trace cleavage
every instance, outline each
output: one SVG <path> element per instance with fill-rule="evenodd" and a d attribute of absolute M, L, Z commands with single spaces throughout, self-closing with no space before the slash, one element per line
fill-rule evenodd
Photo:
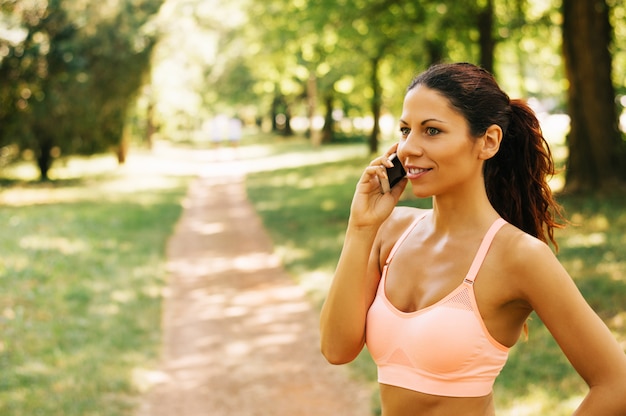
<path fill-rule="evenodd" d="M 388 267 L 385 284 L 385 295 L 394 307 L 402 312 L 409 313 L 427 308 L 442 300 L 462 283 L 471 265 L 473 258 L 472 250 L 462 249 L 458 247 L 436 247 L 430 248 L 425 245 L 417 245 L 409 237 L 398 249 L 394 257 Z"/>

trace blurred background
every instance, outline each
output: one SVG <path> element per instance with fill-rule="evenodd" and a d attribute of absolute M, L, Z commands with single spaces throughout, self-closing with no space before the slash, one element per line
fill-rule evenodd
<path fill-rule="evenodd" d="M 55 159 L 71 155 L 114 151 L 122 164 L 130 144 L 149 147 L 155 140 L 209 142 L 227 134 L 230 119 L 283 135 L 304 134 L 316 145 L 361 137 L 372 153 L 377 152 L 380 138 L 393 137 L 404 90 L 412 76 L 434 63 L 445 61 L 470 61 L 493 72 L 510 96 L 527 98 L 539 114 L 563 114 L 566 125 L 574 118 L 568 143 L 568 185 L 571 190 L 611 187 L 625 180 L 626 165 L 623 134 L 618 127 L 626 103 L 626 6 L 619 0 L 480 0 L 476 1 L 398 0 L 114 0 L 93 2 L 85 0 L 0 0 L 0 169 L 16 159 L 31 159 L 45 180 Z"/>
<path fill-rule="evenodd" d="M 167 295 L 166 244 L 182 211 L 190 181 L 200 174 L 227 177 L 226 173 L 245 176 L 246 195 L 262 219 L 283 265 L 318 307 L 324 297 L 340 251 L 354 185 L 366 163 L 398 137 L 397 122 L 405 90 L 412 77 L 436 62 L 469 61 L 489 69 L 512 98 L 526 98 L 536 112 L 560 170 L 551 183 L 573 224 L 558 234 L 559 257 L 586 298 L 626 350 L 626 27 L 626 4 L 619 0 L 0 0 L 0 225 L 0 415 L 133 415 L 141 396 L 150 386 L 145 379 L 160 362 L 162 299 Z M 570 415 L 587 390 L 539 319 L 532 316 L 529 341 L 518 343 L 495 387 L 499 415 Z M 365 352 L 352 366 L 354 377 L 376 390 L 375 368 Z M 404 195 L 400 204 L 422 206 L 429 203 Z M 374 392 L 371 413 L 381 411 Z M 215 231 L 229 224 L 212 224 Z"/>

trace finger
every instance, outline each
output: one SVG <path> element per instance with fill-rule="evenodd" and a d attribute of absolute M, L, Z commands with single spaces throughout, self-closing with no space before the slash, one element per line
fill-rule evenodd
<path fill-rule="evenodd" d="M 383 178 L 387 178 L 387 172 L 384 165 L 380 164 L 372 164 L 366 168 L 363 177 L 364 175 L 364 181 L 367 181 L 373 177 Z"/>
<path fill-rule="evenodd" d="M 377 165 L 379 166 L 368 166 L 363 173 L 359 182 L 358 189 L 362 192 L 368 193 L 378 191 L 382 188 L 381 187 L 384 182 L 388 183 L 388 180 L 386 176 L 386 171 L 383 166 Z"/>
<path fill-rule="evenodd" d="M 392 160 L 391 162 L 388 155 L 383 155 L 374 159 L 370 162 L 370 166 L 381 166 L 390 168 L 394 166 Z"/>
<path fill-rule="evenodd" d="M 389 179 L 386 167 L 383 165 L 378 165 L 374 164 L 367 167 L 362 182 L 367 182 L 374 183 L 377 188 L 379 188 L 380 192 L 384 194 L 390 191 Z M 370 178 L 369 181 L 366 176 Z"/>
<path fill-rule="evenodd" d="M 383 156 L 376 157 L 375 159 L 371 160 L 369 166 L 379 166 L 383 165 L 386 160 L 388 160 L 388 157 L 383 155 Z"/>
<path fill-rule="evenodd" d="M 383 155 L 377 158 L 372 161 L 372 164 L 380 164 L 390 168 L 393 167 L 393 163 L 394 162 L 390 161 L 390 158 L 393 154 L 397 152 L 398 144 L 400 144 L 396 142 L 390 147 L 387 150 Z"/>

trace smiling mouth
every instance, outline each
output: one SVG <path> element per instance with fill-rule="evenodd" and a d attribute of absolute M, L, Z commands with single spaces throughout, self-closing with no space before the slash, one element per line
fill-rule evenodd
<path fill-rule="evenodd" d="M 408 173 L 412 175 L 418 175 L 425 172 L 429 171 L 432 169 L 420 168 L 410 168 L 409 170 L 408 168 Z"/>

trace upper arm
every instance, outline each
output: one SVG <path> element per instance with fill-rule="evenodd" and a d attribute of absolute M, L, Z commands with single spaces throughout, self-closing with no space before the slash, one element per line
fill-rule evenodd
<path fill-rule="evenodd" d="M 525 299 L 536 312 L 576 370 L 586 382 L 590 386 L 617 382 L 626 383 L 626 358 L 623 351 L 605 324 L 588 304 L 567 272 L 546 244 L 529 238 L 522 243 L 524 251 L 515 250 L 519 253 L 523 251 L 525 260 L 518 257 L 516 267 L 520 272 L 520 283 Z"/>

